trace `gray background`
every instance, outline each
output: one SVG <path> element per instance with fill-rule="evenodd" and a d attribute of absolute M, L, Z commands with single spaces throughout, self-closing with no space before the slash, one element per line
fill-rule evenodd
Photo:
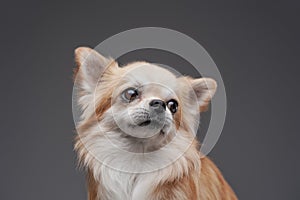
<path fill-rule="evenodd" d="M 51 1 L 46 2 L 29 0 L 21 1 L 2 2 L 0 15 L 1 25 L 1 69 L 1 98 L 0 181 L 0 199 L 86 199 L 84 174 L 76 168 L 76 158 L 72 148 L 72 139 L 75 134 L 71 107 L 73 55 L 74 48 L 81 45 L 95 46 L 109 36 L 131 28 L 146 26 L 166 27 L 185 33 L 199 42 L 210 54 L 216 63 L 223 77 L 228 97 L 228 110 L 226 123 L 220 139 L 210 155 L 222 171 L 236 192 L 240 199 L 300 199 L 299 176 L 299 83 L 299 4 L 291 1 L 199 1 L 192 3 L 182 1 L 181 3 L 165 2 L 156 3 L 152 1 L 136 3 L 130 2 L 125 3 L 92 1 L 81 2 Z"/>

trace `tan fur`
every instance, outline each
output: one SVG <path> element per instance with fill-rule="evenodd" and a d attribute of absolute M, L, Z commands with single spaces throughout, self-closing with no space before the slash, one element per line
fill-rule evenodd
<path fill-rule="evenodd" d="M 201 160 L 201 167 L 200 171 L 195 171 L 192 166 L 188 174 L 185 175 L 178 179 L 171 176 L 166 180 L 155 187 L 152 194 L 152 200 L 160 199 L 164 199 L 177 200 L 179 196 L 184 197 L 188 200 L 197 200 L 201 199 L 206 200 L 236 200 L 237 198 L 229 185 L 223 177 L 219 170 L 211 160 L 207 157 L 203 157 Z M 97 195 L 97 190 L 100 186 L 101 189 L 101 183 L 97 183 L 93 176 L 92 172 L 89 170 L 87 175 L 88 189 L 88 194 L 89 200 L 98 200 Z"/>
<path fill-rule="evenodd" d="M 236 200 L 237 198 L 233 191 L 222 175 L 220 171 L 212 161 L 208 157 L 204 157 L 199 160 L 200 162 L 200 170 L 193 167 L 192 162 L 190 162 L 189 171 L 188 173 L 179 178 L 171 177 L 158 185 L 153 192 L 153 199 L 163 199 L 178 200 L 176 199 L 197 200 L 201 199 L 208 200 Z M 192 151 L 196 151 L 197 141 L 192 146 L 190 150 Z"/>
<path fill-rule="evenodd" d="M 184 111 L 180 106 L 178 111 L 174 116 L 174 123 L 184 138 L 193 141 L 190 147 L 184 153 L 180 159 L 169 166 L 156 172 L 149 172 L 148 177 L 152 174 L 158 181 L 154 181 L 148 196 L 150 200 L 162 200 L 166 199 L 175 200 L 233 200 L 237 199 L 233 191 L 213 162 L 207 157 L 200 158 L 199 146 L 198 142 L 194 139 L 189 123 L 184 117 Z M 90 135 L 91 128 L 101 121 L 107 111 L 112 105 L 113 90 L 121 85 L 119 77 L 129 69 L 137 67 L 140 63 L 133 63 L 127 68 L 118 68 L 116 62 L 111 62 L 100 82 L 101 86 L 95 90 L 95 99 L 96 101 L 93 114 L 87 114 L 87 117 L 82 120 L 77 128 L 79 134 L 75 139 L 75 150 L 78 154 L 79 162 L 82 166 L 87 167 L 88 200 L 100 200 L 107 192 L 103 186 L 106 183 L 102 182 L 100 178 L 95 175 L 94 163 L 98 161 L 92 156 L 88 156 L 89 152 L 82 139 L 87 139 L 90 141 L 103 135 Z M 77 51 L 76 57 L 77 69 L 73 72 L 78 79 L 80 84 L 84 77 L 80 72 L 80 68 L 82 63 L 82 56 L 84 51 L 92 51 L 81 48 Z M 201 112 L 207 108 L 209 103 L 208 97 L 199 108 Z M 192 78 L 185 77 L 177 80 L 191 82 Z M 187 100 L 183 98 L 179 100 L 179 105 L 184 105 Z M 87 91 L 80 91 L 80 95 L 86 95 Z M 184 92 L 186 88 L 179 88 Z M 81 105 L 86 108 L 88 105 Z M 186 96 L 183 92 L 181 95 Z"/>
<path fill-rule="evenodd" d="M 183 108 L 179 107 L 178 110 L 179 111 L 175 114 L 174 119 L 176 126 L 176 127 L 178 130 L 180 126 L 183 126 L 182 121 L 182 113 L 181 109 Z M 181 102 L 178 103 L 181 104 Z"/>
<path fill-rule="evenodd" d="M 88 200 L 96 200 L 97 198 L 97 192 L 99 187 L 97 186 L 99 186 L 95 179 L 94 178 L 93 173 L 89 170 L 88 169 L 87 176 L 88 192 Z"/>

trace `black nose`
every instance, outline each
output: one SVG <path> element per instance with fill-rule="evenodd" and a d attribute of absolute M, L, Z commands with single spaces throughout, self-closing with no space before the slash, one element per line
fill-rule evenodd
<path fill-rule="evenodd" d="M 164 101 L 157 99 L 152 100 L 149 104 L 151 106 L 149 107 L 156 108 L 164 108 L 162 109 L 166 110 L 166 105 Z"/>

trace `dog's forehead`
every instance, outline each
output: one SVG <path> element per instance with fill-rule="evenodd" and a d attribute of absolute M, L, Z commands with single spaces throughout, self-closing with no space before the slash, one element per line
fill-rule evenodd
<path fill-rule="evenodd" d="M 127 67 L 127 71 L 125 75 L 130 81 L 136 82 L 142 85 L 155 84 L 170 88 L 175 88 L 176 86 L 177 81 L 176 80 L 176 76 L 168 70 L 153 64 L 145 63 L 135 63 Z"/>

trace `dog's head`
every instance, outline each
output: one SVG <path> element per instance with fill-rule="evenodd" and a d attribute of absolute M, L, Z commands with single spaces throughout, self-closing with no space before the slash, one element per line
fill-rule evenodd
<path fill-rule="evenodd" d="M 100 125 L 100 130 L 101 134 L 110 134 L 120 143 L 126 143 L 126 148 L 135 151 L 152 151 L 164 145 L 182 131 L 189 133 L 193 135 L 198 124 L 198 116 L 199 112 L 205 109 L 216 90 L 216 82 L 209 78 L 203 78 L 193 79 L 189 77 L 178 77 L 168 70 L 153 64 L 142 62 L 135 62 L 120 68 L 117 63 L 112 59 L 104 57 L 90 48 L 81 47 L 75 50 L 76 61 L 78 66 L 76 70 L 76 83 L 80 89 L 79 103 L 82 107 L 83 112 L 82 116 L 83 120 L 82 126 L 92 126 L 96 123 Z"/>

